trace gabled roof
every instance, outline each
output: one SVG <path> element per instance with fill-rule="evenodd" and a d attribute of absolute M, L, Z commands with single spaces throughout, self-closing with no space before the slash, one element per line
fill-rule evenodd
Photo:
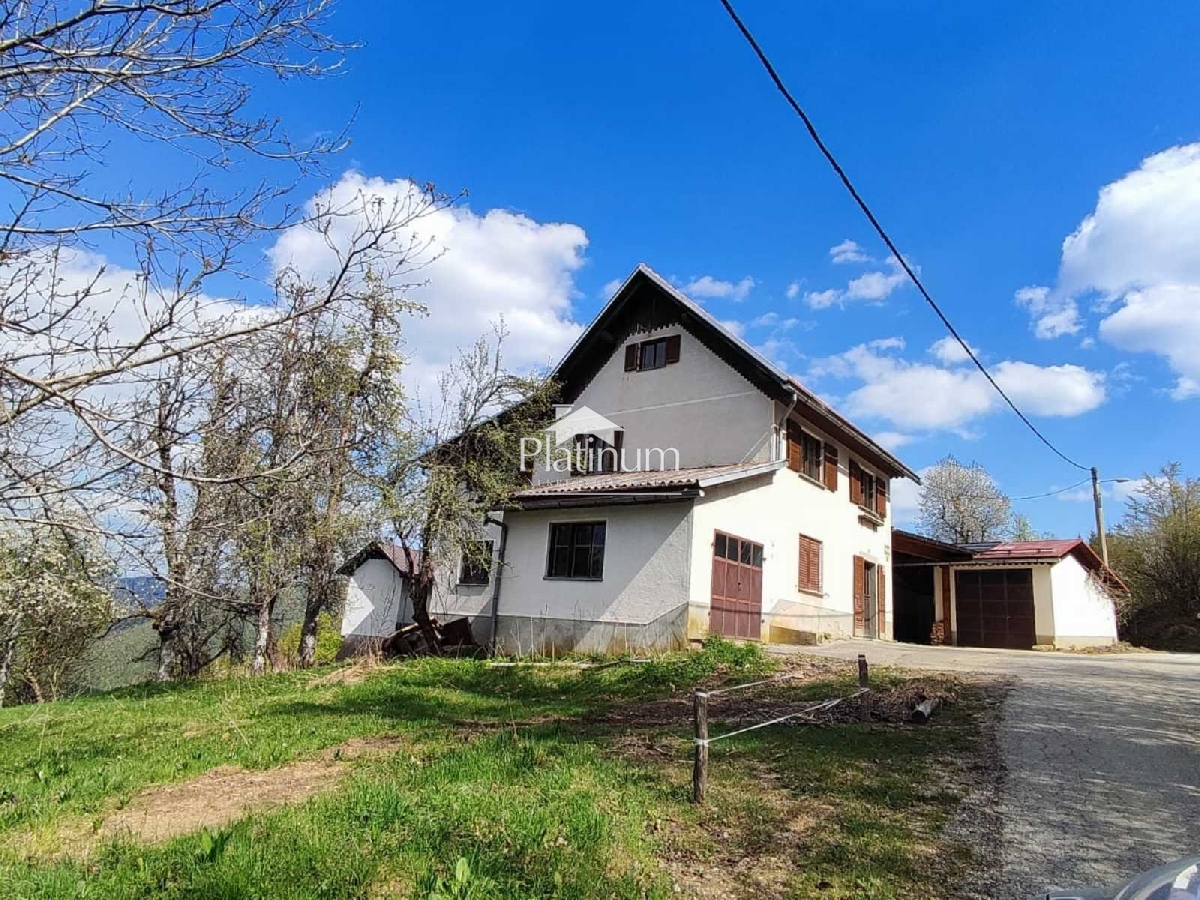
<path fill-rule="evenodd" d="M 406 555 L 400 546 L 390 541 L 382 541 L 376 540 L 367 544 L 347 560 L 336 570 L 336 574 L 349 576 L 368 559 L 378 558 L 387 560 L 402 576 L 408 576 L 412 574 L 409 569 Z M 421 554 L 418 550 L 413 555 L 416 565 L 421 566 Z"/>
<path fill-rule="evenodd" d="M 899 529 L 893 529 L 893 547 L 894 551 L 950 563 L 961 562 L 973 565 L 1008 563 L 1054 563 L 1069 555 L 1075 557 L 1085 568 L 1099 573 L 1105 581 L 1124 591 L 1129 590 L 1117 574 L 1107 565 L 1088 543 L 1080 538 L 998 542 L 978 542 L 959 544 L 949 544 Z"/>
<path fill-rule="evenodd" d="M 868 435 L 830 407 L 793 377 L 784 372 L 723 326 L 708 312 L 647 266 L 641 262 L 557 365 L 552 376 L 562 387 L 564 400 L 574 400 L 603 364 L 637 327 L 653 322 L 660 324 L 678 322 L 755 386 L 771 397 L 789 405 L 795 397 L 797 411 L 863 459 L 891 477 L 903 476 L 920 483 L 917 474 Z"/>

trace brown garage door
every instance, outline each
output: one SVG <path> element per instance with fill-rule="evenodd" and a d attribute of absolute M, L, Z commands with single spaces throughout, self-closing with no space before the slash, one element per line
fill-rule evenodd
<path fill-rule="evenodd" d="M 1034 600 L 1031 568 L 1003 570 L 961 570 L 956 573 L 956 604 L 958 645 L 965 646 L 1019 649 L 1029 649 L 1035 644 Z"/>
<path fill-rule="evenodd" d="M 716 531 L 714 538 L 710 619 L 710 631 L 727 637 L 759 640 L 761 631 L 763 548 L 761 544 Z"/>

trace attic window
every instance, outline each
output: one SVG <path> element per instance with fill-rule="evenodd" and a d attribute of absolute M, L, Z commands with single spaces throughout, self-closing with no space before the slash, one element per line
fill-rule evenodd
<path fill-rule="evenodd" d="M 624 371 L 634 371 L 660 369 L 680 361 L 681 335 L 671 335 L 661 338 L 628 344 L 625 349 Z"/>

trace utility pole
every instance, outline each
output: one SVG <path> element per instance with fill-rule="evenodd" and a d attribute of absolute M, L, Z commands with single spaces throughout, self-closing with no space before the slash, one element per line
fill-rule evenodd
<path fill-rule="evenodd" d="M 1101 490 L 1097 467 L 1091 467 L 1091 474 L 1097 532 L 1100 544 L 1102 560 L 1107 567 L 1109 562 L 1107 544 L 1104 525 Z"/>

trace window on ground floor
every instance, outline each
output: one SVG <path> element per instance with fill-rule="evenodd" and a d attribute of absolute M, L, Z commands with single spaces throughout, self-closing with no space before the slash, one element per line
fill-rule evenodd
<path fill-rule="evenodd" d="M 493 541 L 471 541 L 464 547 L 460 564 L 459 583 L 463 585 L 487 585 L 490 577 L 490 567 L 493 550 Z"/>
<path fill-rule="evenodd" d="M 805 591 L 813 591 L 818 592 L 822 590 L 821 571 L 822 542 L 818 540 L 805 535 L 799 535 L 799 589 Z"/>
<path fill-rule="evenodd" d="M 548 557 L 546 577 L 553 578 L 587 580 L 602 580 L 606 532 L 606 524 L 602 522 L 585 522 L 581 523 L 551 523 L 550 528 Z"/>

